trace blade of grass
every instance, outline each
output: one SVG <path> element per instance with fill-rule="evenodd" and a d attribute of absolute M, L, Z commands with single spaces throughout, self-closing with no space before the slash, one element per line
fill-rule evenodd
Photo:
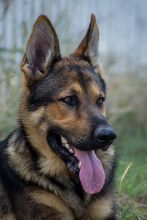
<path fill-rule="evenodd" d="M 132 162 L 130 163 L 129 164 L 124 171 L 124 172 L 122 176 L 120 181 L 119 188 L 121 191 L 121 187 L 124 180 L 127 174 L 133 163 Z"/>

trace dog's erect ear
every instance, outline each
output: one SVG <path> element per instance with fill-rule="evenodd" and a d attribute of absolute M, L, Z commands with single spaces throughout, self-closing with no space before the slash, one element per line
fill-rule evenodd
<path fill-rule="evenodd" d="M 27 44 L 25 54 L 21 63 L 21 71 L 23 71 L 25 75 L 25 77 L 29 85 L 32 81 L 38 80 L 44 77 L 47 71 L 47 68 L 53 60 L 53 59 L 57 59 L 60 58 L 60 52 L 58 38 L 56 33 L 52 25 L 46 16 L 42 15 L 41 15 L 34 24 L 32 32 Z"/>
<path fill-rule="evenodd" d="M 86 34 L 82 41 L 78 47 L 74 52 L 73 55 L 80 56 L 84 56 L 88 57 L 93 65 L 96 65 L 98 56 L 99 37 L 99 30 L 96 21 L 95 15 L 92 14 L 91 16 L 91 20 Z"/>

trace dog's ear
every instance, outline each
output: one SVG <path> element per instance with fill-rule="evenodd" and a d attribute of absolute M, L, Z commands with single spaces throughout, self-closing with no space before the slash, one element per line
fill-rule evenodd
<path fill-rule="evenodd" d="M 51 63 L 54 59 L 59 59 L 60 57 L 60 51 L 58 39 L 57 35 L 51 23 L 46 16 L 42 15 L 36 20 L 36 21 L 33 27 L 33 29 L 31 35 L 29 39 L 26 47 L 26 51 L 21 63 L 21 71 L 24 72 L 25 77 L 28 84 L 29 84 L 44 77 L 45 76 L 47 72 L 47 68 Z"/>
<path fill-rule="evenodd" d="M 91 20 L 86 34 L 78 47 L 74 52 L 73 55 L 78 56 L 84 56 L 91 60 L 91 64 L 95 66 L 97 62 L 98 55 L 99 37 L 99 30 L 96 22 L 96 18 L 95 15 L 92 14 L 91 16 Z"/>

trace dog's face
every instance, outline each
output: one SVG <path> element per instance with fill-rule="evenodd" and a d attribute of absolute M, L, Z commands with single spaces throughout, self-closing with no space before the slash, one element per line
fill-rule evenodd
<path fill-rule="evenodd" d="M 85 167 L 89 160 L 94 162 L 91 162 L 95 168 L 99 166 L 99 171 L 101 174 L 99 177 L 104 179 L 101 165 L 95 165 L 99 162 L 95 159 L 94 150 L 98 149 L 107 150 L 112 143 L 116 136 L 112 127 L 105 117 L 105 109 L 106 89 L 104 80 L 102 77 L 101 69 L 97 62 L 97 54 L 99 34 L 94 15 L 92 16 L 88 31 L 82 42 L 73 54 L 68 57 L 61 58 L 57 36 L 51 24 L 45 16 L 39 17 L 34 26 L 32 34 L 28 42 L 26 52 L 22 62 L 21 68 L 25 75 L 27 91 L 26 99 L 28 112 L 31 112 L 31 117 L 36 118 L 37 129 L 41 132 L 42 120 L 45 125 L 44 136 L 47 140 L 48 146 L 52 148 L 66 164 L 71 172 L 78 173 L 82 165 Z M 80 177 L 84 190 L 92 193 L 99 189 L 92 189 L 88 186 L 88 180 L 82 180 L 86 177 Z M 36 117 L 36 113 L 41 111 L 40 118 Z M 85 175 L 85 171 L 83 171 L 80 176 Z M 91 170 L 91 164 L 87 169 Z M 95 188 L 101 188 L 101 186 L 97 187 L 92 186 Z M 87 161 L 86 157 L 90 158 Z"/>

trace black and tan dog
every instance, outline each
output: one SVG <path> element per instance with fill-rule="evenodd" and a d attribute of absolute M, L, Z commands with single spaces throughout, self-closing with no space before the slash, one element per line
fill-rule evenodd
<path fill-rule="evenodd" d="M 21 69 L 25 77 L 24 87 L 19 112 L 18 128 L 13 131 L 0 145 L 0 219 L 5 220 L 78 220 L 112 220 L 116 219 L 114 180 L 115 158 L 114 150 L 111 144 L 116 137 L 113 129 L 105 117 L 105 107 L 106 89 L 100 66 L 97 61 L 98 55 L 98 50 L 99 32 L 94 15 L 92 15 L 90 24 L 87 32 L 81 43 L 74 53 L 67 57 L 61 57 L 58 39 L 54 28 L 46 16 L 40 16 L 34 25 L 32 33 L 27 44 L 26 51 L 21 64 Z"/>

